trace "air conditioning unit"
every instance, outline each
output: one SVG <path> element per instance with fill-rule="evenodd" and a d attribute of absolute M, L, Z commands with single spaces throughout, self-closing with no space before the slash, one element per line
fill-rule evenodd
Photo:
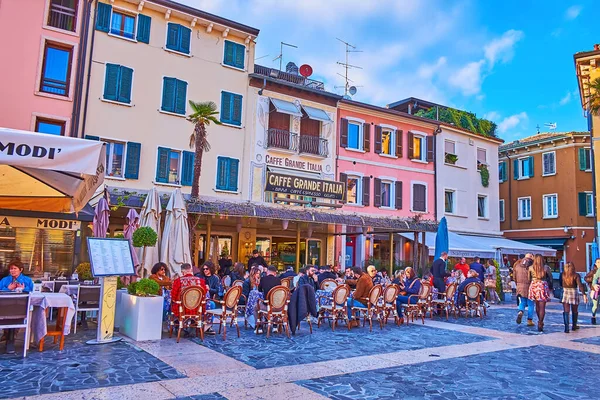
<path fill-rule="evenodd" d="M 472 146 L 474 145 L 474 140 L 470 138 L 469 139 L 469 145 Z"/>

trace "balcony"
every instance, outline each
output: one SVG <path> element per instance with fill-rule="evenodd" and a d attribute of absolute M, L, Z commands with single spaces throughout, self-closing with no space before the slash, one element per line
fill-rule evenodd
<path fill-rule="evenodd" d="M 267 148 L 276 149 L 287 150 L 295 153 L 298 149 L 298 135 L 285 130 L 278 129 L 274 128 L 270 128 L 267 132 Z"/>
<path fill-rule="evenodd" d="M 73 7 L 69 7 L 61 5 L 56 1 L 52 1 L 49 12 L 48 17 L 48 25 L 57 28 L 73 32 L 76 30 L 76 9 Z"/>
<path fill-rule="evenodd" d="M 315 136 L 299 135 L 282 129 L 270 128 L 267 132 L 266 149 L 278 149 L 300 154 L 311 155 L 325 158 L 329 156 L 328 140 L 326 139 Z"/>
<path fill-rule="evenodd" d="M 299 138 L 299 154 L 309 154 L 324 157 L 328 157 L 328 140 L 317 136 L 313 136 L 301 135 Z"/>
<path fill-rule="evenodd" d="M 254 69 L 254 73 L 257 74 L 262 75 L 276 79 L 296 84 L 302 86 L 317 90 L 325 90 L 324 83 L 307 78 L 300 75 L 283 71 L 276 69 L 263 66 L 255 64 Z"/>

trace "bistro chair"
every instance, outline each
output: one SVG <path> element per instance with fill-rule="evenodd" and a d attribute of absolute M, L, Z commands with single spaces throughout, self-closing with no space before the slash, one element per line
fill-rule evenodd
<path fill-rule="evenodd" d="M 351 316 L 357 316 L 360 321 L 361 313 L 363 317 L 363 328 L 366 324 L 366 322 L 368 319 L 370 327 L 370 331 L 372 331 L 372 321 L 376 316 L 380 324 L 380 329 L 383 329 L 383 318 L 379 304 L 379 300 L 382 294 L 383 290 L 382 285 L 374 285 L 370 290 L 368 296 L 362 300 L 367 300 L 367 308 L 359 307 L 351 307 Z"/>
<path fill-rule="evenodd" d="M 408 298 L 408 304 L 404 304 L 401 306 L 405 309 L 404 313 L 406 316 L 406 322 L 408 325 L 410 319 L 414 322 L 415 317 L 421 317 L 423 325 L 424 324 L 426 313 L 431 307 L 431 300 L 432 290 L 431 285 L 427 282 L 422 282 L 419 294 L 415 295 L 410 295 Z M 412 304 L 411 302 L 413 298 L 416 298 L 416 303 Z"/>
<path fill-rule="evenodd" d="M 385 287 L 380 305 L 385 323 L 386 325 L 391 314 L 392 316 L 393 314 L 396 325 L 399 325 L 400 320 L 397 313 L 396 300 L 398 296 L 400 291 L 400 287 L 395 284 L 390 284 Z"/>
<path fill-rule="evenodd" d="M 293 277 L 286 277 L 281 279 L 281 285 L 286 287 L 291 290 L 293 285 L 292 284 Z"/>
<path fill-rule="evenodd" d="M 85 313 L 94 311 L 99 312 L 100 308 L 100 296 L 101 286 L 92 286 L 80 285 L 78 288 L 76 298 L 74 302 L 76 311 L 75 314 L 74 333 L 76 333 L 77 325 L 77 316 L 80 312 Z"/>
<path fill-rule="evenodd" d="M 290 290 L 284 286 L 279 285 L 274 287 L 267 293 L 267 299 L 262 301 L 266 306 L 267 310 L 258 310 L 258 317 L 256 323 L 256 332 L 258 333 L 259 328 L 266 324 L 267 324 L 267 338 L 269 338 L 271 329 L 273 325 L 278 325 L 282 328 L 280 331 L 284 329 L 287 336 L 289 339 L 290 335 L 288 320 L 288 307 L 290 300 Z"/>
<path fill-rule="evenodd" d="M 23 357 L 26 357 L 28 344 L 30 340 L 30 318 L 31 312 L 30 297 L 29 293 L 5 293 L 0 292 L 0 320 L 0 329 L 17 329 L 21 328 L 25 329 Z"/>
<path fill-rule="evenodd" d="M 431 300 L 432 307 L 438 307 L 438 309 L 445 310 L 446 314 L 447 320 L 449 319 L 449 313 L 453 312 L 455 319 L 457 315 L 457 308 L 455 300 L 455 297 L 458 285 L 457 283 L 451 283 L 446 289 L 445 293 L 437 293 L 440 298 Z"/>
<path fill-rule="evenodd" d="M 471 283 L 466 286 L 464 290 L 465 302 L 465 315 L 467 318 L 470 314 L 474 313 L 475 316 L 479 316 L 482 320 L 485 312 L 485 308 L 482 303 L 481 298 L 481 286 L 476 283 Z"/>
<path fill-rule="evenodd" d="M 207 310 L 207 314 L 212 317 L 219 317 L 219 333 L 221 332 L 221 328 L 223 328 L 223 339 L 226 340 L 227 319 L 229 316 L 231 328 L 235 322 L 238 338 L 240 337 L 240 332 L 238 322 L 237 324 L 238 303 L 242 293 L 242 286 L 233 286 L 225 293 L 223 301 L 213 300 L 217 303 L 222 304 L 220 309 Z"/>
<path fill-rule="evenodd" d="M 336 325 L 339 320 L 344 320 L 349 331 L 350 327 L 347 311 L 347 300 L 350 294 L 350 286 L 343 284 L 338 286 L 333 290 L 332 297 L 332 301 L 331 305 L 326 305 L 320 306 L 318 313 L 318 318 L 317 323 L 319 328 L 323 319 L 328 319 L 331 323 L 332 331 L 334 331 Z"/>
<path fill-rule="evenodd" d="M 240 305 L 238 300 L 238 307 L 237 305 L 238 314 L 244 317 L 244 324 L 245 328 L 247 327 L 246 310 L 247 301 L 247 297 L 242 293 L 240 296 L 240 299 L 244 298 L 244 304 Z M 244 281 L 242 280 L 236 280 L 232 283 L 231 287 L 235 287 L 238 286 L 241 288 L 243 293 L 243 285 Z"/>
<path fill-rule="evenodd" d="M 328 278 L 322 281 L 320 285 L 320 289 L 323 290 L 332 291 L 338 286 L 337 282 L 334 279 Z"/>
<path fill-rule="evenodd" d="M 226 275 L 221 278 L 221 283 L 224 289 L 228 289 L 231 285 L 232 281 L 231 282 L 231 277 L 228 275 Z"/>
<path fill-rule="evenodd" d="M 206 315 L 206 291 L 204 287 L 198 286 L 190 286 L 182 289 L 180 299 L 173 299 L 171 303 L 178 304 L 179 316 L 172 315 L 169 324 L 169 336 L 171 339 L 174 326 L 177 325 L 178 329 L 177 334 L 177 344 L 180 340 L 181 332 L 184 328 L 195 328 L 201 339 L 204 340 L 204 322 Z"/>

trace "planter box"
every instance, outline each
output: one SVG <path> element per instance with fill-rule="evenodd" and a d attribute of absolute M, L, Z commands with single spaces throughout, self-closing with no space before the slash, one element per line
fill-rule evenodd
<path fill-rule="evenodd" d="M 122 295 L 127 293 L 127 289 L 119 289 L 121 290 L 117 290 L 116 295 L 115 320 L 114 327 L 119 329 L 122 323 L 123 316 L 122 301 Z"/>
<path fill-rule="evenodd" d="M 120 332 L 136 341 L 157 340 L 161 340 L 162 330 L 162 313 L 164 300 L 162 296 L 144 297 L 133 296 L 126 293 L 121 294 L 121 309 L 122 311 L 120 325 Z"/>

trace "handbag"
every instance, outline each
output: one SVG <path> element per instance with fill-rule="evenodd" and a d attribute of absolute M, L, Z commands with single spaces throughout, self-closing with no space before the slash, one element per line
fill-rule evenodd
<path fill-rule="evenodd" d="M 496 288 L 496 280 L 492 278 L 486 278 L 484 282 L 486 288 Z"/>

